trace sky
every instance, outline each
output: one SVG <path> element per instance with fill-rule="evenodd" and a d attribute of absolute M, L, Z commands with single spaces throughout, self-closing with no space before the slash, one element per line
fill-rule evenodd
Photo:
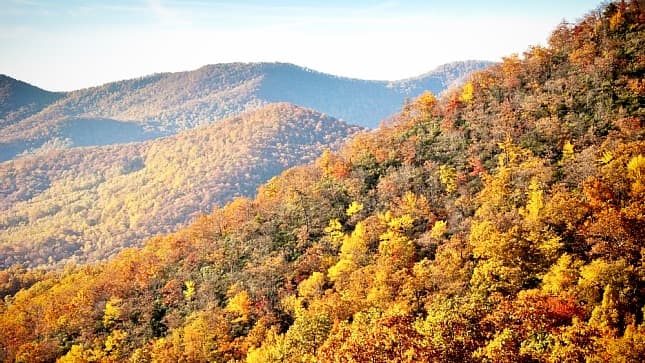
<path fill-rule="evenodd" d="M 341 76 L 365 79 L 394 80 L 417 76 L 448 62 L 471 59 L 498 61 L 513 53 L 521 54 L 532 45 L 545 45 L 551 31 L 562 21 L 574 22 L 602 4 L 600 0 L 424 0 L 341 1 L 273 0 L 186 0 L 69 0 L 0 0 L 0 72 L 51 91 L 67 91 L 160 72 L 193 70 L 207 64 L 231 62 L 286 62 Z"/>

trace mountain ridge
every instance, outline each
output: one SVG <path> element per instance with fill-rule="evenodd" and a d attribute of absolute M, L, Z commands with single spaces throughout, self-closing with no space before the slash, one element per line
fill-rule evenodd
<path fill-rule="evenodd" d="M 65 92 L 51 92 L 25 82 L 15 79 L 4 74 L 0 74 L 0 129 L 1 129 L 23 118 L 27 117 L 40 111 L 48 105 L 63 97 Z"/>
<path fill-rule="evenodd" d="M 252 196 L 259 185 L 288 167 L 311 161 L 327 148 L 336 149 L 345 138 L 358 132 L 359 128 L 309 109 L 286 103 L 276 103 L 247 113 L 156 140 L 127 144 L 54 150 L 42 155 L 26 157 L 0 164 L 0 253 L 3 257 L 0 266 L 6 268 L 16 262 L 23 263 L 33 261 L 34 265 L 53 264 L 74 255 L 76 261 L 97 261 L 157 233 L 167 233 L 235 197 Z"/>
<path fill-rule="evenodd" d="M 416 80 L 405 80 L 407 87 L 399 87 L 397 82 L 361 80 L 335 76 L 287 63 L 228 63 L 203 66 L 193 71 L 155 74 L 134 79 L 113 82 L 98 86 L 64 93 L 64 97 L 50 103 L 39 112 L 0 129 L 0 161 L 10 159 L 23 152 L 38 149 L 49 141 L 56 139 L 69 140 L 68 145 L 82 145 L 88 143 L 73 132 L 65 132 L 62 125 L 72 118 L 79 119 L 106 120 L 112 123 L 127 122 L 138 125 L 136 133 L 151 138 L 172 134 L 206 124 L 275 102 L 287 102 L 314 109 L 353 124 L 370 128 L 376 127 L 380 121 L 395 112 L 405 99 L 416 95 L 423 88 L 438 93 L 454 79 L 454 75 L 443 76 L 431 72 Z M 462 62 L 461 75 L 490 64 L 483 62 Z M 418 86 L 410 88 L 410 82 Z"/>

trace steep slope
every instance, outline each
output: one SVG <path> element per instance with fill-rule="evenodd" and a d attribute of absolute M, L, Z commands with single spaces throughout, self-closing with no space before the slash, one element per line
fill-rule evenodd
<path fill-rule="evenodd" d="M 100 145 L 150 139 L 203 125 L 275 102 L 287 102 L 314 109 L 353 124 L 374 128 L 384 118 L 394 113 L 405 98 L 414 97 L 425 89 L 438 93 L 457 79 L 489 64 L 489 62 L 459 62 L 430 73 L 423 77 L 400 82 L 368 81 L 338 77 L 283 63 L 240 63 L 209 65 L 189 72 L 157 74 L 137 79 L 116 82 L 97 87 L 72 92 L 40 112 L 0 130 L 0 160 L 7 160 L 24 151 L 36 151 L 44 144 L 48 150 L 56 146 Z M 132 123 L 134 137 L 126 138 L 116 137 L 108 133 L 97 133 L 89 140 L 86 133 L 78 133 L 66 126 L 71 120 L 88 130 L 92 128 L 79 121 L 92 119 L 92 124 L 104 129 L 124 127 L 124 122 Z M 110 123 L 106 127 L 100 123 Z"/>
<path fill-rule="evenodd" d="M 358 128 L 313 111 L 288 104 L 271 104 L 264 108 L 171 137 L 144 143 L 55 151 L 39 157 L 26 157 L 0 165 L 0 266 L 5 268 L 17 262 L 35 266 L 64 260 L 72 256 L 80 261 L 94 261 L 109 255 L 125 246 L 133 245 L 157 233 L 170 231 L 236 196 L 253 194 L 258 185 L 288 167 L 313 160 L 324 148 L 337 146 L 344 138 L 357 132 Z"/>
<path fill-rule="evenodd" d="M 0 359 L 7 361 L 84 361 L 303 362 L 375 361 L 380 362 L 567 362 L 602 361 L 641 362 L 645 352 L 645 288 L 643 258 L 645 242 L 645 139 L 643 105 L 645 18 L 640 1 L 610 3 L 574 25 L 562 25 L 551 35 L 549 48 L 534 47 L 521 59 L 511 56 L 500 65 L 474 75 L 465 86 L 439 101 L 427 93 L 404 107 L 393 125 L 355 137 L 340 153 L 325 153 L 316 163 L 291 169 L 261 187 L 255 199 L 238 199 L 172 235 L 150 239 L 144 248 L 128 250 L 103 265 L 81 267 L 43 277 L 42 281 L 0 302 Z M 36 276 L 14 272 L 12 279 L 30 285 Z"/>

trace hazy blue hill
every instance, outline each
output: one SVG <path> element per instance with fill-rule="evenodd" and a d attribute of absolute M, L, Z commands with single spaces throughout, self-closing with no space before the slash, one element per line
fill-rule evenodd
<path fill-rule="evenodd" d="M 48 105 L 63 97 L 64 93 L 49 92 L 21 81 L 12 78 L 5 75 L 0 74 L 0 129 L 38 112 Z"/>
<path fill-rule="evenodd" d="M 271 102 L 288 102 L 315 109 L 354 124 L 369 128 L 377 127 L 380 121 L 395 113 L 406 98 L 412 98 L 427 90 L 437 94 L 465 79 L 472 71 L 484 68 L 493 63 L 484 61 L 464 61 L 447 64 L 418 77 L 397 81 L 383 81 L 365 80 L 340 77 L 285 63 L 261 63 L 262 79 L 258 93 L 259 99 Z"/>
<path fill-rule="evenodd" d="M 65 121 L 59 130 L 61 136 L 65 139 L 69 139 L 74 146 L 98 146 L 143 141 L 157 138 L 163 134 L 150 130 L 139 124 L 108 119 L 98 119 L 72 118 Z"/>
<path fill-rule="evenodd" d="M 62 94 L 47 94 L 39 109 L 9 123 L 0 130 L 0 161 L 10 159 L 26 151 L 39 151 L 62 147 L 100 145 L 145 140 L 159 136 L 175 134 L 184 130 L 211 123 L 277 102 L 287 102 L 314 109 L 352 124 L 370 128 L 376 127 L 381 120 L 396 112 L 404 100 L 415 96 L 426 90 L 439 93 L 472 71 L 487 66 L 489 62 L 470 61 L 453 63 L 419 77 L 396 82 L 359 80 L 330 75 L 287 63 L 235 63 L 208 65 L 193 71 L 172 73 L 162 73 L 134 79 L 115 82 Z"/>
<path fill-rule="evenodd" d="M 334 116 L 355 124 L 370 128 L 377 126 L 380 120 L 392 114 L 401 103 L 404 97 L 398 90 L 388 87 L 388 82 L 382 81 L 372 81 L 338 77 L 289 64 L 278 63 L 274 64 L 263 64 L 263 77 L 258 93 L 259 98 L 271 102 L 285 101 L 309 107 Z"/>
<path fill-rule="evenodd" d="M 65 118 L 51 126 L 49 136 L 27 142 L 0 143 L 0 160 L 10 159 L 17 154 L 24 155 L 43 154 L 53 150 L 66 149 L 71 147 L 92 146 L 100 146 L 144 141 L 153 139 L 166 135 L 148 126 L 148 125 L 102 118 Z"/>

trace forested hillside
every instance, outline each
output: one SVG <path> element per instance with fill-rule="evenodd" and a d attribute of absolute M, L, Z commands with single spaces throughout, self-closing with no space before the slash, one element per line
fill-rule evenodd
<path fill-rule="evenodd" d="M 4 75 L 0 75 L 0 129 L 1 129 L 18 121 L 39 112 L 48 105 L 63 97 L 64 93 L 59 93 L 49 92 L 20 81 L 11 78 Z"/>
<path fill-rule="evenodd" d="M 53 266 L 60 261 L 92 262 L 109 256 L 124 247 L 138 245 L 144 239 L 162 232 L 169 232 L 192 221 L 195 217 L 229 201 L 234 197 L 253 195 L 259 185 L 288 167 L 312 161 L 326 148 L 335 148 L 347 137 L 356 133 L 359 128 L 307 109 L 288 104 L 273 104 L 264 108 L 171 137 L 144 143 L 56 151 L 37 157 L 26 157 L 0 164 L 0 267 L 6 268 L 16 263 L 32 266 Z"/>
<path fill-rule="evenodd" d="M 36 154 L 76 146 L 104 145 L 147 140 L 208 124 L 277 102 L 287 102 L 313 109 L 350 123 L 371 128 L 377 126 L 381 120 L 395 113 L 406 98 L 415 97 L 425 90 L 440 92 L 453 85 L 472 71 L 490 64 L 482 61 L 467 61 L 448 64 L 417 78 L 395 82 L 359 80 L 333 76 L 290 64 L 278 63 L 239 63 L 208 65 L 193 71 L 157 74 L 141 78 L 116 82 L 63 94 L 43 94 L 27 107 L 11 98 L 4 99 L 3 89 L 20 82 L 5 76 L 0 77 L 0 161 L 9 160 L 23 153 Z"/>
<path fill-rule="evenodd" d="M 463 87 L 438 99 L 429 92 L 406 104 L 391 125 L 357 136 L 339 152 L 326 152 L 311 164 L 290 169 L 262 186 L 254 199 L 240 198 L 176 233 L 150 239 L 144 247 L 126 250 L 106 264 L 69 266 L 63 271 L 46 274 L 14 268 L 2 274 L 5 298 L 0 307 L 0 359 L 7 361 L 112 362 L 566 362 L 642 362 L 645 352 L 645 122 L 645 10 L 640 1 L 609 3 L 573 25 L 562 24 L 551 34 L 548 47 L 535 47 L 473 75 Z"/>

